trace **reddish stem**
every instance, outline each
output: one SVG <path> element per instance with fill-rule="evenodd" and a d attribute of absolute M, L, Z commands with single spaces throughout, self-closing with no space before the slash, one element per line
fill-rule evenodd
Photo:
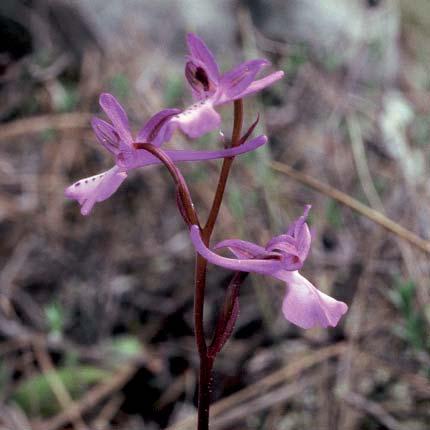
<path fill-rule="evenodd" d="M 167 154 L 160 148 L 148 143 L 137 142 L 132 145 L 137 149 L 145 150 L 147 151 L 156 157 L 165 165 L 172 177 L 178 188 L 179 198 L 181 199 L 182 207 L 180 210 L 181 214 L 188 225 L 200 225 L 196 211 L 188 187 L 184 178 L 179 170 Z"/>
<path fill-rule="evenodd" d="M 210 388 L 212 369 L 214 359 L 208 355 L 208 350 L 205 337 L 203 321 L 204 313 L 204 300 L 206 280 L 207 261 L 197 253 L 196 259 L 195 276 L 194 317 L 196 344 L 199 353 L 200 363 L 198 395 L 198 430 L 208 430 L 209 424 Z M 220 209 L 231 166 L 234 158 L 224 158 L 213 202 L 205 227 L 201 231 L 203 241 L 208 246 Z M 234 123 L 231 142 L 232 147 L 239 145 L 243 122 L 243 104 L 241 99 L 234 102 Z"/>
<path fill-rule="evenodd" d="M 230 157 L 228 158 L 224 158 L 220 175 L 212 206 L 208 218 L 207 222 L 203 230 L 204 233 L 210 238 L 218 216 L 222 201 L 226 186 L 232 163 L 233 163 L 234 157 Z M 241 142 L 240 138 L 243 124 L 243 103 L 241 99 L 234 102 L 234 123 L 231 142 L 231 147 L 238 146 Z"/>

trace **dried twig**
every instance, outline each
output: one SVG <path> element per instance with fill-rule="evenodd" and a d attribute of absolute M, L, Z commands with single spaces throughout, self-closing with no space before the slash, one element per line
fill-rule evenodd
<path fill-rule="evenodd" d="M 352 152 L 357 171 L 364 193 L 372 208 L 382 213 L 384 212 L 384 207 L 377 191 L 369 169 L 363 141 L 362 132 L 357 120 L 352 113 L 346 118 L 347 127 L 351 143 Z"/>
<path fill-rule="evenodd" d="M 131 378 L 139 366 L 134 361 L 123 366 L 106 382 L 98 385 L 93 388 L 69 409 L 60 413 L 54 417 L 41 423 L 37 427 L 38 430 L 57 430 L 69 422 L 73 417 L 77 417 L 83 415 L 87 411 L 91 409 L 103 399 L 112 393 L 118 390 Z"/>
<path fill-rule="evenodd" d="M 275 170 L 285 174 L 303 184 L 310 187 L 319 192 L 326 195 L 344 205 L 352 209 L 371 220 L 402 239 L 410 243 L 422 251 L 426 253 L 430 254 L 430 241 L 423 239 L 414 233 L 398 224 L 389 218 L 377 211 L 367 206 L 343 192 L 335 188 L 323 183 L 311 176 L 301 172 L 283 163 L 273 161 L 269 165 Z"/>
<path fill-rule="evenodd" d="M 33 343 L 33 347 L 36 359 L 46 379 L 59 403 L 65 412 L 72 411 L 75 406 L 75 404 L 59 376 L 53 363 L 49 355 L 42 344 L 36 340 Z M 70 415 L 70 420 L 78 430 L 88 430 L 88 428 L 84 422 L 82 417 L 79 413 L 74 415 Z"/>
<path fill-rule="evenodd" d="M 360 410 L 364 411 L 375 418 L 387 428 L 391 430 L 401 430 L 405 427 L 400 423 L 386 411 L 382 406 L 375 402 L 365 398 L 357 393 L 349 392 L 342 396 L 346 402 L 350 404 Z"/>
<path fill-rule="evenodd" d="M 92 114 L 88 113 L 68 113 L 64 114 L 41 115 L 13 121 L 0 126 L 0 141 L 28 134 L 41 132 L 48 129 L 61 130 L 85 128 L 89 127 Z"/>
<path fill-rule="evenodd" d="M 219 416 L 213 421 L 212 426 L 213 430 L 220 430 L 226 428 L 231 428 L 232 425 L 247 417 L 251 414 L 255 414 L 268 408 L 271 408 L 286 401 L 301 392 L 306 388 L 324 380 L 330 375 L 326 373 L 318 373 L 305 378 L 301 378 L 296 381 L 283 385 L 276 389 L 263 393 L 258 397 L 248 402 L 240 404 L 230 410 L 221 416 Z"/>
<path fill-rule="evenodd" d="M 255 397 L 259 397 L 261 393 L 265 392 L 284 382 L 292 377 L 317 364 L 335 356 L 340 355 L 345 351 L 347 347 L 346 343 L 339 343 L 318 350 L 311 353 L 306 353 L 280 370 L 276 371 L 252 385 L 230 396 L 215 403 L 211 409 L 211 418 L 217 417 L 245 402 L 249 401 Z M 185 430 L 192 429 L 195 423 L 195 416 L 192 416 L 179 423 L 168 428 L 168 430 Z"/>

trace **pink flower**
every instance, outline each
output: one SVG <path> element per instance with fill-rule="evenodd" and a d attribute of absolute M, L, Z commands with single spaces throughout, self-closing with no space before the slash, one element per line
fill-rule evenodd
<path fill-rule="evenodd" d="M 214 249 L 227 247 L 237 258 L 230 258 L 222 257 L 206 247 L 200 236 L 200 232 L 198 226 L 192 226 L 190 230 L 191 239 L 197 252 L 211 263 L 235 271 L 252 272 L 271 276 L 282 281 L 286 284 L 286 293 L 283 300 L 282 309 L 285 318 L 300 327 L 304 328 L 336 326 L 342 316 L 348 309 L 346 304 L 336 300 L 320 291 L 298 272 L 302 266 L 309 252 L 311 241 L 311 236 L 306 220 L 310 207 L 307 206 L 303 216 L 293 223 L 285 234 L 275 237 L 264 247 L 248 242 L 235 239 L 222 241 L 216 245 Z"/>
<path fill-rule="evenodd" d="M 145 150 L 135 149 L 134 143 L 139 142 L 150 143 L 158 147 L 171 138 L 173 130 L 169 125 L 169 120 L 180 111 L 176 109 L 166 109 L 159 112 L 149 119 L 134 139 L 131 134 L 127 116 L 124 110 L 117 100 L 110 94 L 105 93 L 100 96 L 100 105 L 110 120 L 111 124 L 98 118 L 92 119 L 92 126 L 99 143 L 115 157 L 115 166 L 108 170 L 97 175 L 82 179 L 69 186 L 65 191 L 66 198 L 77 200 L 81 206 L 82 215 L 88 215 L 96 202 L 100 202 L 109 198 L 119 187 L 126 178 L 129 170 L 150 165 L 160 164 L 160 160 Z M 200 161 L 234 156 L 251 151 L 263 145 L 267 142 L 266 136 L 259 136 L 234 148 L 212 151 L 168 150 L 164 152 L 175 162 L 184 161 Z"/>
<path fill-rule="evenodd" d="M 258 59 L 245 62 L 222 74 L 212 53 L 201 38 L 190 32 L 187 36 L 187 43 L 189 51 L 185 68 L 185 76 L 191 88 L 196 103 L 185 110 L 173 116 L 169 121 L 170 127 L 174 128 L 178 127 L 187 135 L 192 138 L 196 138 L 219 127 L 221 122 L 220 115 L 216 112 L 215 107 L 247 96 L 259 91 L 281 79 L 285 74 L 281 71 L 276 71 L 261 79 L 255 79 L 257 75 L 262 69 L 270 64 L 266 59 Z"/>

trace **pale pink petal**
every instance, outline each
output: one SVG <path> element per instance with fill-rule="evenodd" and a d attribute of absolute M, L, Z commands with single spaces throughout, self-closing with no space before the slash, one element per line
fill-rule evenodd
<path fill-rule="evenodd" d="M 220 85 L 222 88 L 223 97 L 230 100 L 235 99 L 238 95 L 243 93 L 250 85 L 254 80 L 256 76 L 262 68 L 270 64 L 267 60 L 261 59 L 256 59 L 240 64 L 230 71 L 225 73 L 221 78 Z"/>
<path fill-rule="evenodd" d="M 275 277 L 286 282 L 287 288 L 282 307 L 283 314 L 286 319 L 302 328 L 306 329 L 314 327 L 333 327 L 337 325 L 340 319 L 346 312 L 348 308 L 346 304 L 336 300 L 320 291 L 316 288 L 305 278 L 297 271 L 292 272 L 282 271 L 272 275 Z"/>
<path fill-rule="evenodd" d="M 81 206 L 81 211 L 82 215 L 88 215 L 95 203 L 105 200 L 111 196 L 119 187 L 126 178 L 127 174 L 119 169 L 116 165 L 114 167 L 107 171 L 97 175 L 79 180 L 70 186 L 65 191 L 65 196 L 71 199 L 77 200 Z"/>
<path fill-rule="evenodd" d="M 281 79 L 284 75 L 284 71 L 277 71 L 261 79 L 255 81 L 250 84 L 243 92 L 239 94 L 235 97 L 236 99 L 245 97 L 255 93 L 271 85 Z"/>
<path fill-rule="evenodd" d="M 132 141 L 132 138 L 130 133 L 130 129 L 126 112 L 114 96 L 108 93 L 101 93 L 99 100 L 100 105 L 104 111 L 111 121 L 113 125 L 121 140 L 127 145 L 131 145 Z"/>
<path fill-rule="evenodd" d="M 191 240 L 197 252 L 212 264 L 220 266 L 230 270 L 246 272 L 252 272 L 262 274 L 270 274 L 280 270 L 280 265 L 279 261 L 275 260 L 247 259 L 232 259 L 220 256 L 206 247 L 201 238 L 200 231 L 198 226 L 192 226 L 190 229 L 190 234 Z"/>
<path fill-rule="evenodd" d="M 213 151 L 172 150 L 163 151 L 175 162 L 198 161 L 212 160 L 240 155 L 254 150 L 267 143 L 267 136 L 261 135 L 237 147 L 224 149 Z M 162 164 L 159 159 L 143 149 L 135 150 L 124 151 L 119 154 L 117 160 L 118 165 L 125 170 L 129 170 L 135 168 L 143 167 L 156 164 Z"/>
<path fill-rule="evenodd" d="M 179 127 L 185 134 L 191 138 L 197 138 L 220 127 L 221 121 L 221 116 L 214 110 L 211 98 L 206 100 L 196 103 L 180 113 L 176 115 L 170 120 L 169 125 L 174 128 Z"/>
<path fill-rule="evenodd" d="M 273 238 L 267 243 L 266 248 L 269 252 L 278 249 L 282 249 L 283 252 L 287 252 L 294 255 L 297 255 L 296 240 L 291 236 L 287 234 L 283 234 Z"/>
<path fill-rule="evenodd" d="M 247 241 L 236 239 L 230 239 L 219 242 L 212 248 L 215 249 L 228 248 L 237 258 L 242 259 L 261 258 L 268 254 L 269 254 L 264 247 L 255 244 Z"/>
<path fill-rule="evenodd" d="M 310 231 L 308 226 L 306 222 L 309 212 L 311 208 L 311 205 L 306 205 L 304 211 L 303 215 L 298 218 L 295 222 L 291 224 L 288 230 L 287 234 L 291 235 L 295 239 L 296 243 L 297 250 L 297 254 L 303 262 L 306 259 L 309 252 L 310 251 L 311 241 L 312 240 Z"/>
<path fill-rule="evenodd" d="M 220 74 L 218 65 L 213 54 L 206 45 L 202 39 L 193 33 L 187 33 L 187 43 L 191 58 L 193 57 L 198 60 L 202 62 L 205 66 L 211 80 L 218 82 Z"/>

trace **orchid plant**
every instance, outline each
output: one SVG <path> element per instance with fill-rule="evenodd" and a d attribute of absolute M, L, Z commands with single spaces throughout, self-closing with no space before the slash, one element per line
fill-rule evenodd
<path fill-rule="evenodd" d="M 188 34 L 187 39 L 189 54 L 186 59 L 185 76 L 195 101 L 191 106 L 185 109 L 165 109 L 153 115 L 133 138 L 125 110 L 113 96 L 105 93 L 100 96 L 100 105 L 111 122 L 94 117 L 92 124 L 98 142 L 114 156 L 115 164 L 111 169 L 97 175 L 79 180 L 65 190 L 66 197 L 79 201 L 82 215 L 88 215 L 96 203 L 108 199 L 116 192 L 130 170 L 156 164 L 164 165 L 168 170 L 176 186 L 178 210 L 189 230 L 190 240 L 196 251 L 194 310 L 195 337 L 200 360 L 198 400 L 198 430 L 209 429 L 210 388 L 211 374 L 215 359 L 232 333 L 239 310 L 239 289 L 249 273 L 268 275 L 285 283 L 286 289 L 282 307 L 284 318 L 302 328 L 336 326 L 342 316 L 347 310 L 347 305 L 321 292 L 299 273 L 308 255 L 311 244 L 311 235 L 307 222 L 310 206 L 306 206 L 304 213 L 283 233 L 274 237 L 264 246 L 237 239 L 225 239 L 211 248 L 210 241 L 218 216 L 231 167 L 235 156 L 254 150 L 267 143 L 267 137 L 263 135 L 250 139 L 258 119 L 243 133 L 243 98 L 273 84 L 283 77 L 283 71 L 276 71 L 260 79 L 255 78 L 263 68 L 269 65 L 268 60 L 258 59 L 245 62 L 224 73 L 221 72 L 213 54 L 201 39 L 194 34 Z M 177 166 L 179 162 L 212 160 L 223 159 L 220 174 L 207 220 L 202 225 L 185 179 Z M 234 121 L 231 139 L 226 147 L 209 151 L 195 150 L 163 150 L 163 144 L 171 140 L 178 128 L 192 140 L 221 127 L 221 118 L 215 108 L 226 103 L 234 103 Z M 233 272 L 210 344 L 203 327 L 203 317 L 207 266 L 209 262 Z M 217 251 L 225 247 L 233 254 L 234 258 L 222 256 Z"/>

